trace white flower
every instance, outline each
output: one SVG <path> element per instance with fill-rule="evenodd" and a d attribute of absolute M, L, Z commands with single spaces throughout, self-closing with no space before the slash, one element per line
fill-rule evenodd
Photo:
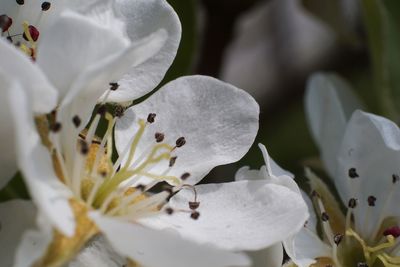
<path fill-rule="evenodd" d="M 2 38 L 0 38 L 0 73 L 8 79 L 15 80 L 29 92 L 34 112 L 40 114 L 46 113 L 58 106 L 59 117 L 65 116 L 70 117 L 70 113 L 78 110 L 82 124 L 80 131 L 85 125 L 97 101 L 120 102 L 132 100 L 142 96 L 151 90 L 160 82 L 173 60 L 179 44 L 181 29 L 178 17 L 171 7 L 164 0 L 114 0 L 72 0 L 44 1 L 32 0 L 28 1 L 18 0 L 0 2 L 0 29 Z M 11 148 L 9 153 L 1 155 L 1 167 L 0 186 L 4 185 L 15 171 L 15 152 Z M 8 138 L 16 136 L 10 127 L 2 127 L 0 134 Z M 1 144 L 0 149 L 9 149 L 13 139 L 7 144 Z M 105 95 L 110 86 L 119 89 Z M 2 120 L 10 120 L 2 113 Z M 8 108 L 2 107 L 2 111 Z"/>
<path fill-rule="evenodd" d="M 400 262 L 400 247 L 397 238 L 400 234 L 398 201 L 400 196 L 397 189 L 399 185 L 400 130 L 396 124 L 384 118 L 354 109 L 360 106 L 357 100 L 343 80 L 331 74 L 315 74 L 308 84 L 306 99 L 307 114 L 312 132 L 320 148 L 323 161 L 336 187 L 342 202 L 336 200 L 329 188 L 313 173 L 307 171 L 312 189 L 312 202 L 305 196 L 310 211 L 315 210 L 305 227 L 296 235 L 285 242 L 285 248 L 289 255 L 297 266 L 325 266 L 330 265 L 338 267 L 353 266 L 398 266 Z M 317 229 L 317 224 L 321 224 L 321 231 L 319 236 Z M 341 209 L 342 204 L 346 207 L 343 214 Z"/>
<path fill-rule="evenodd" d="M 286 215 L 281 218 L 272 218 L 279 221 L 275 222 L 283 227 L 290 222 L 292 225 L 290 229 L 285 231 L 287 232 L 280 231 L 276 228 L 276 234 L 281 236 L 273 240 L 276 242 L 270 242 L 271 246 L 264 249 L 252 252 L 248 252 L 253 261 L 253 267 L 278 267 L 282 265 L 283 259 L 283 251 L 281 241 L 297 232 L 303 227 L 304 223 L 309 216 L 306 205 L 300 194 L 300 190 L 295 182 L 291 173 L 282 169 L 273 159 L 269 157 L 268 153 L 264 145 L 258 144 L 263 154 L 265 165 L 260 168 L 260 170 L 250 170 L 248 166 L 242 167 L 236 174 L 235 180 L 240 181 L 246 180 L 255 181 L 260 180 L 264 182 L 277 193 L 276 201 L 283 201 L 279 198 L 283 195 L 287 195 L 284 200 L 287 205 L 293 205 L 293 209 L 292 213 Z M 282 206 L 281 208 L 278 204 L 276 212 L 281 212 Z M 273 207 L 268 207 L 268 209 L 273 209 Z"/>

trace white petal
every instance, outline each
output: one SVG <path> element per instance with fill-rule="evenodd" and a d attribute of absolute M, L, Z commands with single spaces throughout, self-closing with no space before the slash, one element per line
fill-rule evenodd
<path fill-rule="evenodd" d="M 0 63 L 0 71 L 10 79 L 18 81 L 24 89 L 29 92 L 33 106 L 33 111 L 40 113 L 46 113 L 50 111 L 55 107 L 57 99 L 57 92 L 49 82 L 37 65 L 32 63 L 30 59 L 19 51 L 7 41 L 0 37 L 0 58 L 2 59 Z"/>
<path fill-rule="evenodd" d="M 182 239 L 180 236 L 172 231 L 162 231 L 149 229 L 134 223 L 125 222 L 110 218 L 105 217 L 97 213 L 93 213 L 90 215 L 117 252 L 147 267 L 201 267 L 208 266 L 212 267 L 227 266 L 246 266 L 249 264 L 248 260 L 244 255 L 220 250 L 208 244 L 202 245 Z"/>
<path fill-rule="evenodd" d="M 24 231 L 30 228 L 35 226 L 35 220 L 36 210 L 32 202 L 28 201 L 18 200 L 14 200 L 8 202 L 0 203 L 0 265 L 6 267 L 12 266 L 14 262 L 14 258 L 16 254 L 16 250 L 22 238 Z"/>
<path fill-rule="evenodd" d="M 200 206 L 198 210 L 200 217 L 196 220 L 191 219 L 188 213 L 177 210 L 188 210 L 188 202 L 194 200 L 193 190 L 183 189 L 170 200 L 169 206 L 178 211 L 171 215 L 163 214 L 139 220 L 147 226 L 161 229 L 166 228 L 172 228 L 179 232 L 183 237 L 192 239 L 203 244 L 211 243 L 225 249 L 234 250 L 258 250 L 277 243 L 294 234 L 302 227 L 308 216 L 307 207 L 300 195 L 285 187 L 273 184 L 269 184 L 264 180 L 259 181 L 244 181 L 220 184 L 208 184 L 196 186 Z"/>
<path fill-rule="evenodd" d="M 265 179 L 266 169 L 265 165 L 264 167 L 263 165 L 260 170 L 254 170 L 249 168 L 251 167 L 247 166 L 243 166 L 245 167 L 242 167 L 236 172 L 235 177 L 235 181 L 254 180 L 260 180 Z"/>
<path fill-rule="evenodd" d="M 152 90 L 160 83 L 175 57 L 179 45 L 181 34 L 181 27 L 179 19 L 172 7 L 164 0 L 117 0 L 114 5 L 115 13 L 127 24 L 128 34 L 129 38 L 134 42 L 161 29 L 167 30 L 168 38 L 162 49 L 149 60 L 138 66 L 132 66 L 127 75 L 119 80 L 120 88 L 116 91 L 111 93 L 110 97 L 110 101 L 121 102 L 136 99 L 144 95 Z"/>
<path fill-rule="evenodd" d="M 343 142 L 340 148 L 339 161 L 339 168 L 335 179 L 335 183 L 344 202 L 347 203 L 350 198 L 354 197 L 358 199 L 358 205 L 355 211 L 355 217 L 358 228 L 356 229 L 365 235 L 370 234 L 380 217 L 385 217 L 385 215 L 395 216 L 399 216 L 400 212 L 397 204 L 400 199 L 399 183 L 392 184 L 392 174 L 400 175 L 400 171 L 398 165 L 400 158 L 400 130 L 396 124 L 385 118 L 359 111 L 355 111 L 349 123 L 345 133 Z M 354 179 L 349 178 L 349 168 L 355 168 L 359 177 Z M 373 196 L 377 199 L 374 207 L 369 207 L 367 200 L 369 196 Z M 368 208 L 370 214 L 369 218 L 365 218 Z M 386 201 L 389 201 L 385 210 L 384 206 Z"/>
<path fill-rule="evenodd" d="M 283 250 L 282 245 L 283 244 L 280 243 L 273 245 L 272 246 L 262 250 L 250 252 L 248 253 L 252 261 L 252 267 L 280 267 L 282 266 L 283 258 Z"/>
<path fill-rule="evenodd" d="M 103 236 L 99 236 L 89 242 L 89 243 L 77 256 L 73 261 L 69 263 L 68 267 L 94 267 L 92 266 L 101 267 L 117 267 L 126 266 L 126 259 L 117 254 L 112 248 L 107 240 Z"/>
<path fill-rule="evenodd" d="M 16 256 L 15 261 L 15 267 L 30 267 L 45 254 L 50 244 L 53 239 L 53 232 L 54 228 L 50 225 L 48 220 L 44 217 L 39 214 L 37 216 L 36 223 L 37 227 L 32 228 L 24 232 L 22 238 L 20 245 L 18 247 Z"/>
<path fill-rule="evenodd" d="M 53 169 L 53 164 L 48 150 L 42 145 L 34 124 L 32 114 L 27 96 L 18 86 L 10 92 L 10 96 L 15 99 L 19 99 L 20 106 L 15 105 L 11 106 L 12 119 L 15 123 L 16 131 L 18 164 L 23 174 L 31 196 L 38 208 L 51 223 L 66 235 L 71 236 L 74 232 L 75 224 L 73 215 L 69 205 L 68 200 L 70 193 L 57 177 Z"/>
<path fill-rule="evenodd" d="M 308 82 L 305 100 L 305 105 L 308 122 L 315 141 L 320 149 L 322 158 L 331 178 L 335 173 L 337 163 L 336 158 L 337 154 L 344 132 L 346 124 L 353 111 L 361 106 L 355 95 L 353 94 L 349 85 L 341 78 L 333 74 L 328 74 L 318 73 L 311 76 Z"/>
<path fill-rule="evenodd" d="M 137 148 L 137 155 L 141 155 L 150 146 L 155 144 L 154 133 L 160 132 L 165 134 L 165 142 L 174 145 L 176 140 L 180 137 L 185 137 L 186 143 L 183 147 L 177 148 L 174 152 L 178 158 L 169 175 L 179 176 L 188 171 L 191 175 L 187 182 L 194 184 L 200 180 L 215 166 L 237 161 L 246 153 L 253 142 L 258 129 L 258 123 L 259 107 L 252 97 L 244 91 L 210 77 L 200 76 L 191 76 L 178 79 L 166 85 L 144 102 L 130 108 L 127 113 L 134 112 L 136 116 L 126 116 L 117 122 L 116 131 L 116 149 L 121 153 L 125 148 L 138 128 L 138 124 L 133 119 L 146 119 L 149 113 L 157 113 L 156 122 L 149 125 Z M 152 168 L 152 172 L 160 174 L 168 167 L 168 161 L 163 164 L 158 164 Z"/>
<path fill-rule="evenodd" d="M 315 262 L 314 258 L 323 257 L 331 257 L 331 248 L 326 244 L 318 238 L 317 229 L 317 220 L 316 215 L 314 211 L 313 205 L 310 198 L 302 191 L 303 198 L 307 205 L 310 216 L 307 221 L 306 226 L 292 236 L 287 239 L 283 242 L 285 250 L 289 257 L 300 267 L 308 267 Z"/>
<path fill-rule="evenodd" d="M 100 63 L 105 59 L 119 53 L 127 48 L 128 44 L 127 40 L 121 39 L 119 35 L 115 34 L 107 28 L 97 24 L 88 18 L 73 12 L 64 12 L 48 31 L 47 35 L 43 36 L 38 51 L 37 64 L 39 65 L 59 91 L 59 99 L 63 99 L 69 90 L 80 75 L 84 74 L 87 69 L 95 64 Z"/>
<path fill-rule="evenodd" d="M 284 176 L 288 176 L 294 178 L 294 175 L 290 172 L 285 170 L 278 165 L 269 155 L 266 148 L 263 144 L 260 144 L 258 145 L 263 155 L 267 170 L 270 176 L 276 176 L 274 177 Z"/>

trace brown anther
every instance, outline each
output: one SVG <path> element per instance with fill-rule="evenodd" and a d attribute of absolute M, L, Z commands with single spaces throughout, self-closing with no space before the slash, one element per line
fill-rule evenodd
<path fill-rule="evenodd" d="M 80 140 L 80 151 L 82 155 L 87 155 L 89 152 L 89 147 L 86 141 L 81 139 Z"/>
<path fill-rule="evenodd" d="M 348 201 L 348 206 L 349 208 L 354 209 L 357 205 L 357 199 L 353 198 L 352 198 Z"/>
<path fill-rule="evenodd" d="M 8 31 L 8 30 L 11 26 L 13 21 L 12 18 L 8 17 L 7 15 L 3 14 L 4 15 L 0 15 L 0 27 L 3 33 L 7 31 Z"/>
<path fill-rule="evenodd" d="M 143 192 L 144 192 L 146 187 L 144 186 L 146 185 L 140 184 L 135 187 L 135 188 L 140 191 Z"/>
<path fill-rule="evenodd" d="M 196 201 L 189 201 L 189 207 L 191 210 L 195 210 L 199 208 L 200 204 L 200 202 Z"/>
<path fill-rule="evenodd" d="M 318 197 L 319 199 L 320 196 L 318 192 L 314 190 L 311 191 L 311 196 L 314 197 Z"/>
<path fill-rule="evenodd" d="M 165 211 L 168 215 L 172 215 L 174 212 L 175 211 L 171 208 L 169 207 L 165 209 Z"/>
<path fill-rule="evenodd" d="M 109 82 L 110 88 L 110 90 L 115 91 L 119 88 L 119 84 L 115 82 L 111 82 L 110 84 Z"/>
<path fill-rule="evenodd" d="M 400 176 L 396 174 L 393 174 L 392 177 L 392 182 L 393 184 L 397 183 L 400 179 Z"/>
<path fill-rule="evenodd" d="M 367 202 L 368 200 L 368 205 L 372 207 L 373 206 L 375 206 L 375 203 L 377 199 L 375 198 L 377 197 L 375 197 L 371 195 L 371 196 L 368 197 Z"/>
<path fill-rule="evenodd" d="M 190 216 L 192 219 L 196 220 L 200 217 L 200 213 L 196 211 L 193 211 Z"/>
<path fill-rule="evenodd" d="M 156 131 L 155 136 L 156 142 L 159 143 L 163 141 L 165 137 L 165 135 L 163 133 L 157 132 Z"/>
<path fill-rule="evenodd" d="M 353 179 L 356 178 L 360 177 L 359 176 L 355 168 L 350 168 L 348 171 L 348 176 Z"/>
<path fill-rule="evenodd" d="M 59 132 L 62 128 L 62 124 L 59 122 L 55 122 L 50 126 L 50 130 L 55 133 Z"/>
<path fill-rule="evenodd" d="M 173 167 L 177 159 L 177 156 L 173 156 L 175 157 L 171 157 L 169 163 L 169 167 Z"/>
<path fill-rule="evenodd" d="M 150 123 L 154 123 L 155 121 L 156 114 L 154 113 L 150 113 L 149 115 L 148 113 L 147 122 Z"/>
<path fill-rule="evenodd" d="M 50 9 L 51 5 L 51 3 L 46 1 L 41 4 L 42 11 L 48 11 Z"/>
<path fill-rule="evenodd" d="M 102 116 L 104 116 L 106 114 L 107 110 L 107 109 L 106 105 L 100 105 L 97 110 L 97 113 Z"/>
<path fill-rule="evenodd" d="M 72 119 L 72 121 L 75 127 L 78 128 L 81 124 L 81 120 L 78 115 L 75 115 Z"/>
<path fill-rule="evenodd" d="M 357 265 L 357 267 L 368 267 L 368 264 L 364 262 L 358 262 Z"/>
<path fill-rule="evenodd" d="M 24 5 L 24 0 L 16 0 L 17 4 L 22 5 Z"/>
<path fill-rule="evenodd" d="M 326 212 L 322 212 L 321 216 L 321 220 L 324 222 L 327 222 L 329 220 L 329 216 Z"/>
<path fill-rule="evenodd" d="M 40 33 L 36 27 L 32 25 L 29 25 L 28 28 L 29 33 L 33 41 L 36 42 L 38 39 L 40 35 Z M 23 33 L 23 37 L 26 41 L 30 41 L 29 40 L 25 33 Z"/>
<path fill-rule="evenodd" d="M 384 230 L 383 235 L 386 236 L 390 235 L 396 238 L 398 238 L 400 235 L 400 228 L 398 226 L 394 226 L 389 228 L 388 228 Z"/>
<path fill-rule="evenodd" d="M 106 177 L 107 176 L 107 172 L 106 171 L 102 171 L 99 173 L 102 177 Z"/>
<path fill-rule="evenodd" d="M 341 234 L 335 234 L 333 239 L 335 244 L 338 245 L 339 245 L 343 238 L 343 235 Z"/>
<path fill-rule="evenodd" d="M 185 180 L 189 178 L 190 177 L 190 173 L 186 172 L 187 173 L 182 174 L 180 178 L 182 179 L 180 180 Z"/>
<path fill-rule="evenodd" d="M 123 117 L 123 116 L 125 112 L 125 108 L 123 106 L 119 105 L 117 105 L 114 110 L 114 116 L 119 118 Z"/>
<path fill-rule="evenodd" d="M 176 147 L 179 147 L 177 148 L 181 147 L 186 144 L 186 142 L 185 137 L 181 137 L 177 139 L 176 142 Z"/>

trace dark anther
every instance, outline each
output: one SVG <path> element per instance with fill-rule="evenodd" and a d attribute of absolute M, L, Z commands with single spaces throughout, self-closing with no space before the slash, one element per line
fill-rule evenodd
<path fill-rule="evenodd" d="M 165 209 L 165 211 L 168 215 L 172 215 L 174 211 L 172 208 L 169 207 Z"/>
<path fill-rule="evenodd" d="M 72 121 L 76 128 L 77 128 L 79 127 L 81 123 L 81 118 L 80 120 L 79 116 L 75 115 L 72 120 Z"/>
<path fill-rule="evenodd" d="M 13 40 L 11 36 L 7 36 L 6 39 L 11 43 L 13 43 Z"/>
<path fill-rule="evenodd" d="M 140 184 L 135 187 L 135 188 L 140 191 L 143 192 L 145 191 L 145 185 L 141 184 Z"/>
<path fill-rule="evenodd" d="M 62 127 L 61 123 L 57 122 L 53 123 L 50 127 L 50 129 L 51 131 L 56 133 L 60 131 Z"/>
<path fill-rule="evenodd" d="M 351 198 L 348 203 L 348 207 L 354 209 L 357 205 L 357 199 L 353 198 Z"/>
<path fill-rule="evenodd" d="M 393 184 L 397 183 L 400 179 L 400 176 L 396 174 L 393 174 L 392 177 L 392 182 Z"/>
<path fill-rule="evenodd" d="M 119 172 L 121 168 L 121 165 L 119 165 L 116 170 L 116 172 Z"/>
<path fill-rule="evenodd" d="M 1 28 L 3 33 L 7 31 L 11 26 L 13 21 L 12 20 L 11 18 L 4 14 L 2 15 L 0 15 L 0 28 Z"/>
<path fill-rule="evenodd" d="M 339 245 L 343 238 L 343 235 L 341 234 L 335 234 L 333 239 L 336 245 Z"/>
<path fill-rule="evenodd" d="M 348 172 L 348 176 L 351 178 L 355 178 L 359 177 L 359 176 L 355 168 L 350 168 Z"/>
<path fill-rule="evenodd" d="M 80 140 L 80 150 L 82 155 L 87 155 L 89 151 L 89 147 L 86 141 L 84 140 Z"/>
<path fill-rule="evenodd" d="M 325 222 L 329 220 L 329 215 L 325 212 L 324 211 L 321 215 L 321 218 L 323 222 Z"/>
<path fill-rule="evenodd" d="M 384 231 L 383 234 L 385 236 L 391 235 L 396 238 L 400 236 L 400 228 L 398 226 L 394 226 L 394 227 L 389 228 Z"/>
<path fill-rule="evenodd" d="M 98 108 L 97 113 L 102 116 L 104 116 L 107 111 L 107 107 L 104 105 L 100 105 Z"/>
<path fill-rule="evenodd" d="M 107 176 L 107 172 L 105 171 L 101 171 L 100 174 L 103 178 Z"/>
<path fill-rule="evenodd" d="M 186 144 L 186 142 L 185 137 L 181 137 L 177 139 L 176 142 L 176 147 L 179 147 L 177 148 L 181 147 Z"/>
<path fill-rule="evenodd" d="M 176 156 L 172 157 L 171 156 L 169 163 L 169 167 L 170 167 L 174 166 L 175 162 L 176 162 L 177 158 Z"/>
<path fill-rule="evenodd" d="M 22 5 L 24 5 L 24 0 L 16 0 L 17 4 Z"/>
<path fill-rule="evenodd" d="M 375 203 L 377 199 L 375 198 L 377 197 L 375 197 L 371 195 L 371 196 L 368 197 L 367 202 L 368 200 L 368 205 L 372 207 L 373 206 L 375 206 Z"/>
<path fill-rule="evenodd" d="M 33 41 L 36 42 L 38 39 L 40 34 L 36 27 L 32 25 L 29 25 L 28 28 L 29 33 Z M 29 40 L 25 33 L 23 33 L 23 37 L 26 41 L 30 41 Z"/>
<path fill-rule="evenodd" d="M 195 211 L 191 213 L 190 217 L 195 220 L 197 220 L 199 218 L 200 214 L 199 212 Z"/>
<path fill-rule="evenodd" d="M 190 173 L 187 172 L 181 175 L 181 180 L 185 180 L 189 178 L 190 177 Z"/>
<path fill-rule="evenodd" d="M 110 90 L 115 91 L 119 88 L 119 84 L 115 82 L 111 82 L 110 84 L 109 82 L 110 88 Z"/>
<path fill-rule="evenodd" d="M 44 11 L 48 11 L 50 9 L 51 5 L 51 3 L 46 1 L 47 2 L 43 2 L 41 6 L 43 12 Z"/>
<path fill-rule="evenodd" d="M 357 265 L 357 267 L 368 267 L 368 264 L 364 262 L 358 262 Z"/>
<path fill-rule="evenodd" d="M 156 142 L 159 143 L 163 141 L 165 137 L 166 136 L 162 133 L 156 132 L 155 135 Z"/>
<path fill-rule="evenodd" d="M 119 105 L 117 105 L 114 110 L 114 116 L 120 118 L 124 115 L 125 111 L 125 108 L 123 106 Z"/>
<path fill-rule="evenodd" d="M 155 113 L 150 113 L 147 118 L 147 122 L 152 123 L 154 123 L 156 115 Z"/>
<path fill-rule="evenodd" d="M 191 210 L 195 210 L 199 208 L 200 204 L 200 202 L 196 201 L 189 201 L 189 207 Z"/>

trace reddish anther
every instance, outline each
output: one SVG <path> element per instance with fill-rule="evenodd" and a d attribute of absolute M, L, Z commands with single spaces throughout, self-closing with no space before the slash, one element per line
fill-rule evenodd
<path fill-rule="evenodd" d="M 384 235 L 386 236 L 391 235 L 396 238 L 400 236 L 400 227 L 396 226 L 388 228 L 383 232 L 383 236 Z"/>
<path fill-rule="evenodd" d="M 36 27 L 32 25 L 29 25 L 28 29 L 29 31 L 29 33 L 33 41 L 36 42 L 38 40 L 40 33 Z M 29 40 L 25 33 L 24 32 L 23 37 L 26 41 L 30 41 Z"/>
<path fill-rule="evenodd" d="M 0 28 L 2 29 L 2 33 L 3 32 L 9 31 L 7 30 L 11 27 L 13 20 L 12 22 L 12 18 L 8 17 L 7 15 L 3 14 L 4 15 L 0 15 Z"/>

